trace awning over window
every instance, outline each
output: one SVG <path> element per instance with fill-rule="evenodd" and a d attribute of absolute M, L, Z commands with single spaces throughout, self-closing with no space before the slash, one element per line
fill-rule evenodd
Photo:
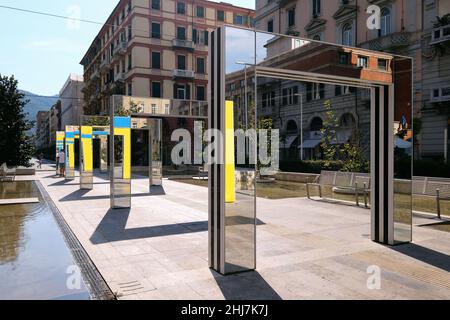
<path fill-rule="evenodd" d="M 289 149 L 297 138 L 299 137 L 297 136 L 288 136 L 286 139 L 285 143 L 282 141 L 280 141 L 280 148 L 284 149 Z"/>
<path fill-rule="evenodd" d="M 317 147 L 321 142 L 321 140 L 305 140 L 303 144 L 303 150 L 304 149 L 313 149 Z M 302 147 L 301 145 L 299 148 L 300 150 Z"/>

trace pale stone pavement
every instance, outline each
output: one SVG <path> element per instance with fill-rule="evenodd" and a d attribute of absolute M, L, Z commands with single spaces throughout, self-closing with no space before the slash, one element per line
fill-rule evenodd
<path fill-rule="evenodd" d="M 450 298 L 450 234 L 421 227 L 414 227 L 414 244 L 390 248 L 369 241 L 370 211 L 361 208 L 303 199 L 267 200 L 258 198 L 258 218 L 261 222 L 257 229 L 257 272 L 222 277 L 208 268 L 207 233 L 207 189 L 164 179 L 164 188 L 149 191 L 146 179 L 134 180 L 132 186 L 132 210 L 109 210 L 109 181 L 95 177 L 94 191 L 79 191 L 78 179 L 67 182 L 48 171 L 41 171 L 36 174 L 110 287 L 122 299 L 329 299 L 435 299 Z M 381 290 L 367 289 L 367 268 L 373 265 L 381 267 Z M 436 221 L 419 219 L 415 223 L 431 223 Z"/>

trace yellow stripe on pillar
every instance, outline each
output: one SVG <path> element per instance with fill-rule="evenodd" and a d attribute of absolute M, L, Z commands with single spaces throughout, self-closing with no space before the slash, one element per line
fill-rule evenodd
<path fill-rule="evenodd" d="M 74 144 L 69 144 L 68 147 L 68 152 L 69 164 L 69 168 L 74 169 L 75 167 L 75 159 Z"/>
<path fill-rule="evenodd" d="M 93 149 L 92 140 L 93 128 L 89 126 L 85 126 L 81 127 L 81 137 L 82 145 L 83 157 L 83 161 L 84 171 L 88 172 L 92 172 L 93 170 Z"/>
<path fill-rule="evenodd" d="M 236 200 L 236 193 L 235 189 L 236 185 L 235 176 L 235 153 L 234 130 L 234 106 L 232 101 L 226 101 L 225 104 L 225 203 L 234 203 Z"/>
<path fill-rule="evenodd" d="M 115 128 L 114 131 L 114 135 L 119 136 L 123 136 L 123 179 L 130 179 L 131 177 L 131 129 L 129 128 Z"/>

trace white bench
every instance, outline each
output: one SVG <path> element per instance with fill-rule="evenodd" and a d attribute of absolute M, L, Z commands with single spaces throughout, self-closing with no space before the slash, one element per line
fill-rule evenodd
<path fill-rule="evenodd" d="M 0 181 L 7 181 L 11 182 L 15 181 L 16 173 L 16 168 L 13 168 L 9 169 L 6 164 L 5 162 L 1 167 L 0 165 Z"/>
<path fill-rule="evenodd" d="M 439 219 L 441 219 L 441 210 L 440 201 L 450 201 L 450 179 L 445 178 L 421 177 L 417 176 L 413 178 L 413 195 L 429 197 L 432 197 L 436 199 L 437 214 Z"/>
<path fill-rule="evenodd" d="M 321 171 L 321 174 L 315 179 L 313 183 L 307 183 L 306 187 L 307 191 L 307 196 L 310 200 L 310 187 L 317 187 L 319 191 L 319 197 L 322 198 L 322 188 L 328 186 L 326 187 L 336 188 L 344 190 L 349 190 L 355 194 L 355 202 L 359 207 L 359 196 L 361 193 L 364 197 L 365 208 L 369 207 L 368 206 L 368 197 L 370 193 L 370 174 L 364 173 L 343 172 L 329 171 Z"/>

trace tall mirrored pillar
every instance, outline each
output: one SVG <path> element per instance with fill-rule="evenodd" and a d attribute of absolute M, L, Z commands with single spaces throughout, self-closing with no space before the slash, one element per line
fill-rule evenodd
<path fill-rule="evenodd" d="M 111 163 L 110 176 L 110 205 L 112 209 L 131 208 L 131 117 L 115 117 L 111 124 L 110 149 L 110 159 Z"/>
<path fill-rule="evenodd" d="M 60 151 L 64 149 L 65 132 L 63 131 L 59 131 L 57 132 L 56 133 L 56 148 L 55 152 L 56 166 L 56 175 L 59 175 L 60 171 L 60 163 L 58 158 L 59 156 Z"/>
<path fill-rule="evenodd" d="M 162 119 L 147 119 L 147 126 L 149 130 L 150 154 L 149 160 L 150 170 L 150 175 L 149 173 L 150 181 L 150 186 L 162 186 L 162 123 Z"/>
<path fill-rule="evenodd" d="M 65 137 L 66 135 L 65 152 L 65 176 L 66 180 L 73 180 L 75 177 L 75 147 L 76 135 L 79 134 L 78 127 L 74 126 L 66 126 L 66 130 Z"/>
<path fill-rule="evenodd" d="M 81 148 L 80 157 L 80 190 L 93 190 L 93 130 L 92 126 L 81 126 L 80 131 Z"/>

